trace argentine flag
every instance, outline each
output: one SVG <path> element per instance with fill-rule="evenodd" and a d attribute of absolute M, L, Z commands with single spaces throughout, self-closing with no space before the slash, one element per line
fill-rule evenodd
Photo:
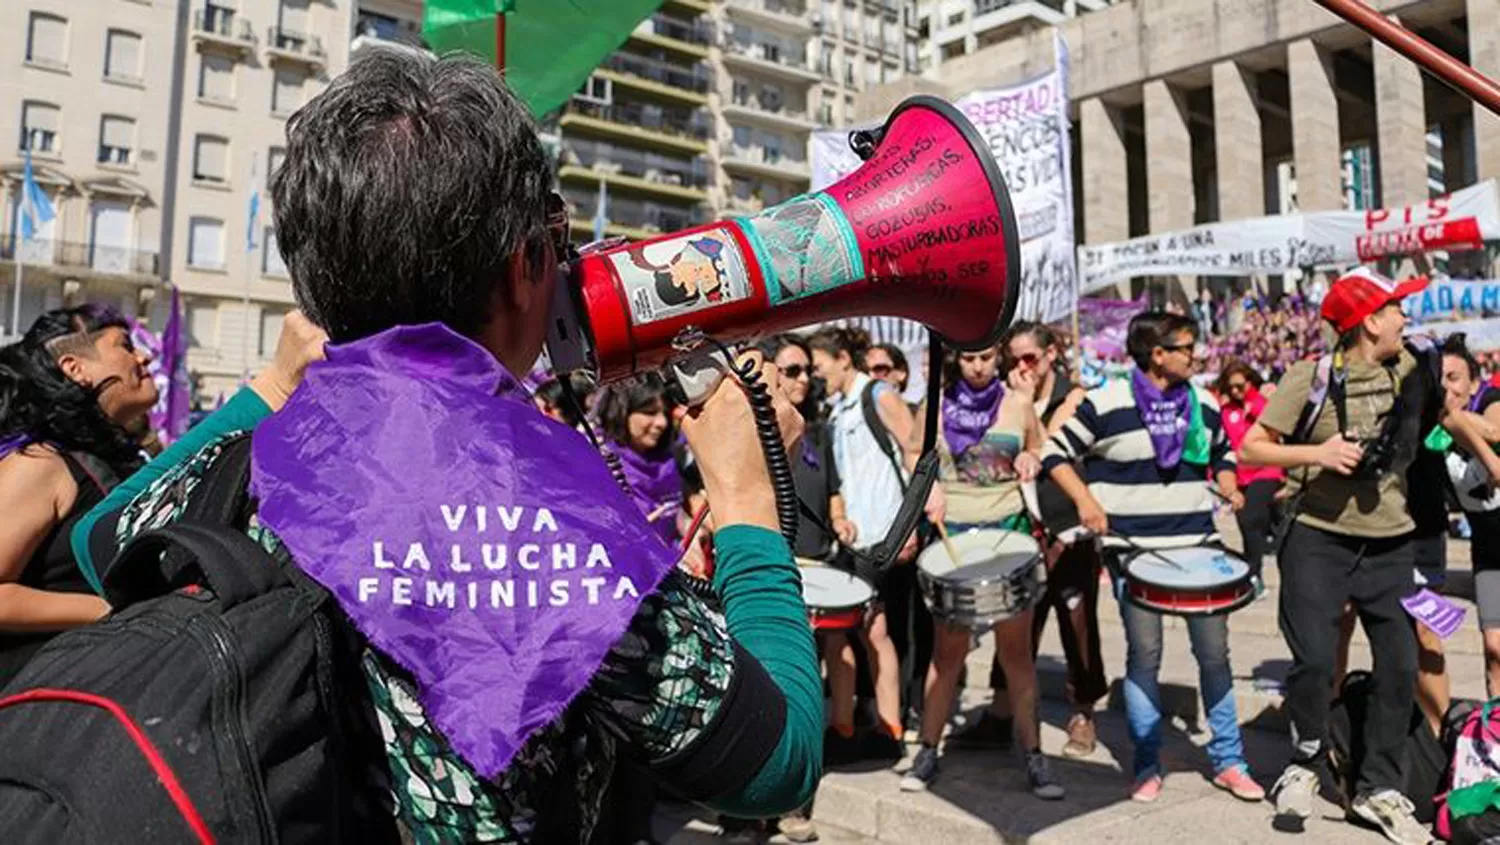
<path fill-rule="evenodd" d="M 20 206 L 20 224 L 22 241 L 29 241 L 35 238 L 42 225 L 55 217 L 51 202 L 35 180 L 33 174 L 31 155 L 28 148 L 25 160 L 22 192 Z"/>

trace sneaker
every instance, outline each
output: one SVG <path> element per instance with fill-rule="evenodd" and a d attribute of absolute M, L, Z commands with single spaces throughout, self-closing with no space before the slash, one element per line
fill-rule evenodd
<path fill-rule="evenodd" d="M 1094 752 L 1097 744 L 1097 734 L 1095 722 L 1091 714 L 1082 712 L 1078 712 L 1071 717 L 1067 724 L 1068 739 L 1061 752 L 1064 756 L 1072 758 L 1082 758 L 1091 756 Z"/>
<path fill-rule="evenodd" d="M 1357 796 L 1350 806 L 1351 814 L 1377 828 L 1388 840 L 1399 845 L 1426 845 L 1434 841 L 1431 831 L 1414 818 L 1414 806 L 1408 798 L 1393 789 L 1384 789 L 1373 793 L 1365 793 Z"/>
<path fill-rule="evenodd" d="M 1032 794 L 1036 797 L 1045 800 L 1062 800 L 1065 796 L 1065 789 L 1052 774 L 1047 759 L 1040 750 L 1026 752 L 1025 759 L 1026 773 Z"/>
<path fill-rule="evenodd" d="M 1296 764 L 1289 764 L 1279 777 L 1272 789 L 1278 816 L 1288 816 L 1300 819 L 1310 818 L 1313 813 L 1313 799 L 1318 787 L 1318 778 L 1315 772 Z"/>
<path fill-rule="evenodd" d="M 1214 786 L 1227 791 L 1238 799 L 1249 802 L 1259 802 L 1265 798 L 1265 791 L 1250 775 L 1245 765 L 1240 764 L 1226 767 L 1214 777 L 1212 782 Z"/>
<path fill-rule="evenodd" d="M 985 709 L 976 722 L 952 733 L 948 740 L 948 747 L 973 750 L 986 749 L 1008 750 L 1013 745 L 1013 719 L 1008 717 L 997 717 Z"/>
<path fill-rule="evenodd" d="M 1140 803 L 1151 803 L 1157 800 L 1164 786 L 1164 781 L 1160 774 L 1152 772 L 1138 778 L 1133 785 L 1131 795 L 1131 800 Z"/>
<path fill-rule="evenodd" d="M 905 748 L 901 740 L 877 728 L 867 733 L 860 744 L 859 759 L 894 763 L 898 761 L 904 756 Z"/>
<path fill-rule="evenodd" d="M 903 777 L 900 783 L 901 791 L 908 792 L 925 791 L 936 777 L 938 770 L 938 753 L 935 747 L 923 745 L 914 759 L 911 767 Z"/>
<path fill-rule="evenodd" d="M 777 821 L 777 828 L 780 834 L 790 841 L 796 843 L 816 842 L 818 838 L 816 827 L 810 818 L 800 810 L 783 816 Z"/>

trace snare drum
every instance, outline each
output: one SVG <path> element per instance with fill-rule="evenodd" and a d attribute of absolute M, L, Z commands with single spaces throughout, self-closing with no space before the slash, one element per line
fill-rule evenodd
<path fill-rule="evenodd" d="M 961 560 L 953 561 L 945 544 L 937 543 L 927 548 L 918 558 L 919 579 L 926 603 L 935 617 L 948 624 L 978 630 L 986 629 L 995 623 L 1015 616 L 1032 607 L 1040 598 L 1045 579 L 1040 546 L 1030 535 L 1000 529 L 977 529 L 955 535 L 950 539 Z"/>
<path fill-rule="evenodd" d="M 867 582 L 849 573 L 812 561 L 799 558 L 797 562 L 801 568 L 803 598 L 808 611 L 809 620 L 814 631 L 847 631 L 861 628 L 875 592 Z"/>
<path fill-rule="evenodd" d="M 1205 616 L 1229 613 L 1253 602 L 1255 594 L 1250 565 L 1234 554 L 1213 547 L 1185 547 L 1167 549 L 1138 551 L 1125 558 L 1122 565 L 1126 597 L 1138 606 L 1161 613 L 1182 616 Z"/>

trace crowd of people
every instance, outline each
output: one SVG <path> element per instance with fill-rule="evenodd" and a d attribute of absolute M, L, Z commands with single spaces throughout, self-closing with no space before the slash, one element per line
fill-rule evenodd
<path fill-rule="evenodd" d="M 1014 748 L 1030 794 L 1047 802 L 1068 798 L 1040 731 L 1036 658 L 1041 631 L 1055 614 L 1067 662 L 1069 718 L 1062 756 L 1089 757 L 1099 744 L 1094 710 L 1109 688 L 1099 634 L 1101 573 L 1116 599 L 1127 645 L 1122 688 L 1130 741 L 1128 799 L 1155 802 L 1165 788 L 1160 684 L 1164 615 L 1185 615 L 1211 738 L 1205 749 L 1215 786 L 1243 802 L 1267 797 L 1244 753 L 1229 647 L 1233 611 L 1256 596 L 1267 556 L 1281 569 L 1280 622 L 1290 653 L 1291 758 L 1272 789 L 1277 814 L 1305 819 L 1330 759 L 1329 706 L 1340 687 L 1355 618 L 1374 648 L 1374 695 L 1363 725 L 1363 756 L 1346 799 L 1349 814 L 1398 843 L 1430 842 L 1398 761 L 1414 709 L 1438 725 L 1449 703 L 1440 641 L 1402 603 L 1445 571 L 1440 497 L 1407 495 L 1416 484 L 1451 485 L 1474 526 L 1476 584 L 1491 690 L 1500 685 L 1500 585 L 1494 576 L 1500 405 L 1459 338 L 1440 350 L 1405 341 L 1401 298 L 1421 288 L 1357 269 L 1335 281 L 1317 312 L 1290 305 L 1247 310 L 1246 337 L 1217 338 L 1213 317 L 1144 310 L 1125 329 L 1126 377 L 1079 385 L 1062 340 L 1046 326 L 1017 321 L 993 347 L 949 353 L 934 419 L 901 398 L 910 367 L 901 352 L 846 326 L 767 338 L 741 359 L 761 371 L 802 507 L 794 546 L 785 540 L 749 394 L 732 378 L 689 408 L 657 374 L 597 386 L 573 374 L 522 384 L 541 353 L 567 229 L 551 216 L 546 159 L 534 125 L 491 67 L 390 51 L 357 62 L 289 122 L 287 154 L 271 185 L 277 228 L 302 312 L 289 315 L 272 365 L 160 455 L 141 449 L 156 389 L 121 317 L 93 305 L 48 312 L 0 359 L 0 735 L 11 753 L 40 707 L 29 694 L 80 681 L 68 662 L 119 646 L 102 632 L 151 629 L 153 608 L 250 605 L 280 578 L 306 596 L 332 667 L 272 682 L 275 644 L 206 639 L 217 662 L 239 659 L 234 706 L 245 709 L 313 687 L 326 721 L 293 707 L 273 719 L 309 726 L 270 751 L 235 733 L 242 769 L 318 760 L 300 779 L 252 788 L 259 821 L 296 842 L 647 842 L 657 791 L 709 806 L 732 838 L 816 838 L 809 809 L 824 767 L 871 759 L 898 766 L 905 792 L 937 784 L 945 747 Z M 41 778 L 13 762 L 0 783 L 0 830 L 51 842 L 88 803 L 37 809 Z M 961 731 L 950 732 L 966 655 L 982 632 L 994 633 L 993 702 Z M 940 467 L 919 530 L 886 546 L 931 433 Z M 160 776 L 193 831 L 223 801 Z M 1214 511 L 1235 511 L 1245 544 L 1224 549 Z M 163 604 L 111 605 L 156 584 Z M 806 592 L 813 581 L 846 587 L 836 602 Z M 256 559 L 212 528 L 255 539 Z M 1195 570 L 1177 552 L 1207 550 L 1208 571 Z M 139 552 L 144 541 L 183 544 L 155 557 Z M 1217 375 L 1212 388 L 1193 384 L 1206 366 Z M 139 841 L 128 816 L 112 827 Z M 331 783 L 329 802 L 304 800 Z"/>

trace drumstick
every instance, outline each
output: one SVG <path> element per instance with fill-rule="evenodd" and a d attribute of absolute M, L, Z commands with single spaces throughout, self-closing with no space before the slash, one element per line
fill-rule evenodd
<path fill-rule="evenodd" d="M 963 565 L 960 557 L 943 523 L 939 520 L 935 525 L 941 541 L 953 562 L 957 565 Z"/>

